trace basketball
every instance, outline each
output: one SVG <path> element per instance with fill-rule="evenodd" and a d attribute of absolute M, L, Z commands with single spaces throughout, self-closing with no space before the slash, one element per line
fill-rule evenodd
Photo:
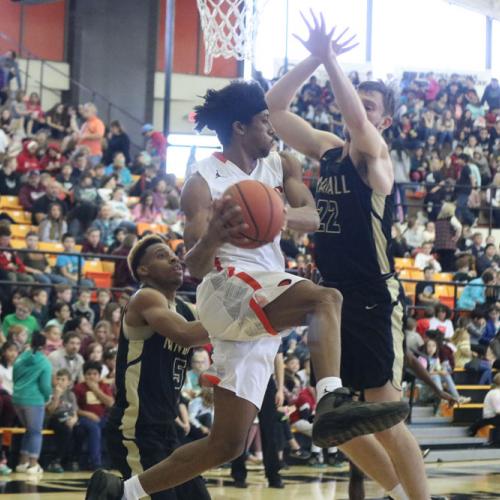
<path fill-rule="evenodd" d="M 224 196 L 231 196 L 241 208 L 244 220 L 249 227 L 246 232 L 241 234 L 241 237 L 251 241 L 246 242 L 235 239 L 231 242 L 235 245 L 242 248 L 257 248 L 273 241 L 275 237 L 279 234 L 284 224 L 284 205 L 280 196 L 277 191 L 263 183 L 255 180 L 243 180 L 231 186 L 225 191 Z"/>

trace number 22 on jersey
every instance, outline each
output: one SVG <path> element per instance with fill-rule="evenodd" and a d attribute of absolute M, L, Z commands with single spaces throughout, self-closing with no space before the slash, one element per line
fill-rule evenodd
<path fill-rule="evenodd" d="M 317 202 L 317 209 L 319 214 L 320 220 L 320 224 L 317 232 L 329 233 L 334 234 L 341 234 L 341 226 L 337 221 L 339 214 L 338 203 L 333 200 L 329 200 L 319 199 Z"/>

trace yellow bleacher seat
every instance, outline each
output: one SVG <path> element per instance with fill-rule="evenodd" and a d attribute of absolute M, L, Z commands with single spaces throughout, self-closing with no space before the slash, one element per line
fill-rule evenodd
<path fill-rule="evenodd" d="M 23 210 L 5 210 L 5 213 L 9 215 L 15 222 L 17 224 L 31 224 L 31 213 L 22 211 Z"/>
<path fill-rule="evenodd" d="M 116 265 L 114 261 L 101 261 L 103 272 L 108 273 L 109 273 L 112 275 L 114 274 Z"/>
<path fill-rule="evenodd" d="M 22 249 L 26 248 L 26 244 L 24 240 L 18 239 L 12 239 L 11 242 L 11 247 L 15 249 Z"/>
<path fill-rule="evenodd" d="M 435 295 L 439 297 L 454 297 L 454 286 L 452 285 L 435 285 Z"/>
<path fill-rule="evenodd" d="M 139 175 L 133 175 L 131 176 L 132 178 L 133 183 L 135 183 L 139 180 L 141 176 Z"/>
<path fill-rule="evenodd" d="M 437 281 L 453 281 L 453 273 L 449 273 L 442 272 L 438 273 L 435 273 L 433 277 L 434 280 Z"/>
<path fill-rule="evenodd" d="M 4 209 L 5 208 L 7 209 L 22 210 L 22 206 L 19 201 L 19 198 L 16 196 L 1 196 L 0 199 L 0 209 Z"/>
<path fill-rule="evenodd" d="M 21 224 L 14 224 L 10 226 L 11 232 L 11 234 L 13 238 L 24 239 L 29 232 L 33 230 L 31 225 Z"/>
<path fill-rule="evenodd" d="M 411 279 L 418 280 L 423 280 L 424 278 L 424 272 L 418 269 L 414 268 L 409 270 L 410 275 Z"/>
<path fill-rule="evenodd" d="M 413 267 L 414 263 L 414 259 L 412 258 L 396 258 L 394 259 L 395 265 L 395 269 L 398 271 L 402 269 L 409 268 Z"/>
<path fill-rule="evenodd" d="M 38 249 L 43 251 L 56 252 L 63 252 L 64 250 L 62 243 L 44 242 L 40 242 L 38 246 Z"/>
<path fill-rule="evenodd" d="M 82 248 L 82 245 L 77 245 L 79 244 L 75 245 L 75 253 L 77 252 L 81 252 Z"/>
<path fill-rule="evenodd" d="M 83 269 L 83 273 L 85 274 L 90 273 L 103 273 L 103 267 L 101 261 L 95 260 L 86 260 L 84 263 Z"/>
<path fill-rule="evenodd" d="M 136 205 L 140 202 L 140 197 L 130 196 L 129 198 L 128 196 L 127 203 L 128 207 L 132 207 Z"/>

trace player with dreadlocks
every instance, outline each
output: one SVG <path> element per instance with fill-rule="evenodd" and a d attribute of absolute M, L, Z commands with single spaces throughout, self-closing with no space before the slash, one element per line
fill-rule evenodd
<path fill-rule="evenodd" d="M 239 206 L 230 198 L 222 197 L 227 188 L 244 179 L 259 180 L 283 193 L 289 205 L 286 215 L 287 227 L 309 233 L 317 228 L 319 219 L 311 193 L 303 183 L 301 165 L 290 155 L 271 152 L 275 136 L 261 87 L 254 82 L 235 81 L 219 91 L 209 90 L 202 105 L 196 108 L 197 129 L 205 127 L 215 130 L 224 150 L 198 163 L 183 190 L 181 204 L 186 220 L 184 239 L 189 250 L 185 260 L 191 275 L 203 280 L 197 291 L 197 310 L 214 346 L 213 369 L 215 417 L 211 432 L 207 437 L 177 449 L 167 459 L 125 483 L 125 500 L 133 499 L 181 484 L 207 470 L 240 456 L 245 447 L 248 432 L 261 405 L 281 341 L 279 333 L 293 327 L 307 324 L 309 328 L 309 345 L 316 372 L 319 403 L 312 435 L 319 443 L 333 446 L 357 436 L 388 428 L 407 416 L 408 405 L 398 402 L 371 404 L 353 401 L 350 395 L 342 386 L 340 378 L 340 318 L 342 297 L 338 291 L 316 285 L 310 281 L 285 272 L 279 236 L 272 242 L 256 249 L 245 249 L 232 244 L 246 229 Z M 114 476 L 100 472 L 89 491 L 109 491 L 118 484 Z M 89 499 L 106 498 L 88 494 Z M 122 497 L 107 495 L 107 500 Z"/>

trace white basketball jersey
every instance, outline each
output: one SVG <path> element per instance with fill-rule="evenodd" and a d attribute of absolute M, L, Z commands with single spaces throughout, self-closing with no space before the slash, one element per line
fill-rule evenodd
<path fill-rule="evenodd" d="M 247 174 L 227 159 L 220 153 L 215 153 L 211 156 L 193 165 L 193 173 L 198 172 L 206 181 L 210 189 L 212 199 L 219 199 L 228 188 L 240 181 L 250 179 L 259 181 L 283 192 L 283 172 L 280 155 L 274 152 L 267 157 L 258 160 L 255 168 L 251 174 Z M 229 244 L 225 244 L 219 248 L 216 257 L 216 265 L 225 268 L 232 266 L 238 269 L 246 271 L 256 270 L 263 271 L 283 271 L 285 266 L 284 258 L 280 246 L 281 235 L 279 233 L 272 243 L 267 244 L 255 249 L 245 249 Z"/>

